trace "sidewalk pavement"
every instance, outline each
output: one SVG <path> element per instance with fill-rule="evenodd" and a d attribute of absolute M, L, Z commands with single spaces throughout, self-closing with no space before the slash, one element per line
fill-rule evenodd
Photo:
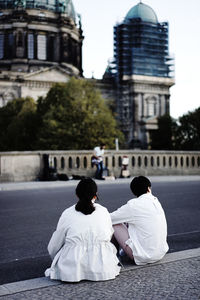
<path fill-rule="evenodd" d="M 21 182 L 17 182 L 1 183 L 0 181 L 0 191 L 21 190 L 37 189 L 48 188 L 55 188 L 71 186 L 76 186 L 78 182 L 78 180 L 70 180 L 68 181 L 43 181 Z M 176 182 L 195 181 L 200 181 L 200 175 L 177 176 L 173 175 L 169 175 L 167 176 L 148 176 L 148 177 L 151 181 L 152 182 Z M 108 184 L 120 184 L 125 183 L 129 184 L 131 182 L 132 178 L 118 178 L 114 180 L 109 177 L 108 178 L 107 180 L 96 180 L 97 185 Z"/>
<path fill-rule="evenodd" d="M 150 264 L 145 266 L 137 266 L 129 264 L 124 264 L 118 277 L 114 280 L 94 282 L 88 281 L 84 281 L 77 283 L 63 283 L 59 281 L 53 281 L 45 277 L 1 285 L 0 288 L 0 299 L 20 300 L 24 299 L 33 300 L 60 300 L 65 299 L 76 300 L 81 299 L 96 300 L 108 299 L 119 300 L 124 299 L 129 300 L 157 300 L 161 299 L 194 300 L 200 300 L 200 248 L 188 250 L 167 254 L 161 261 L 154 264 Z M 0 191 L 21 190 L 27 189 L 50 188 L 54 188 L 70 186 L 76 186 L 78 181 L 70 180 L 71 181 L 40 182 L 1 183 L 0 184 Z M 196 181 L 200 181 L 200 176 L 148 176 L 152 182 L 165 182 Z M 130 184 L 131 178 L 119 179 L 113 180 L 97 181 L 98 184 L 109 184 L 114 183 L 118 184 L 125 183 Z"/>
<path fill-rule="evenodd" d="M 59 281 L 53 281 L 48 278 L 43 277 L 14 283 L 5 284 L 0 287 L 0 299 L 11 300 L 60 300 L 68 299 L 73 300 L 84 299 L 93 300 L 108 299 L 119 300 L 124 299 L 129 300 L 157 300 L 161 299 L 194 300 L 200 299 L 200 248 L 167 254 L 162 260 L 156 263 L 143 266 L 138 266 L 127 264 L 122 267 L 120 275 L 115 280 L 93 282 L 91 281 L 82 281 L 78 283 L 63 283 Z"/>

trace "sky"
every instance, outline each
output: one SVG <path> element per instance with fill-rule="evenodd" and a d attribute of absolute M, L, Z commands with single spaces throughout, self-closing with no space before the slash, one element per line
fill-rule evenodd
<path fill-rule="evenodd" d="M 159 22 L 169 21 L 169 53 L 175 57 L 175 85 L 170 88 L 171 97 L 170 106 L 170 113 L 173 118 L 177 118 L 188 112 L 200 107 L 200 95 L 199 91 L 200 85 L 200 0 L 144 0 L 143 3 L 149 5 L 156 13 Z M 101 79 L 107 66 L 108 59 L 113 57 L 113 27 L 118 23 L 122 22 L 128 11 L 140 1 L 138 0 L 72 0 L 76 11 L 81 15 L 84 39 L 83 44 L 83 65 L 84 77 L 89 78 L 93 77 Z"/>

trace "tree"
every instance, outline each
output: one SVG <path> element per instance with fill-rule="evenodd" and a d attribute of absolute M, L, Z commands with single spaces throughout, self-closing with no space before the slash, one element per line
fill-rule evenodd
<path fill-rule="evenodd" d="M 159 117 L 158 120 L 158 129 L 154 131 L 151 132 L 151 145 L 150 143 L 151 149 L 158 150 L 170 150 L 174 149 L 174 135 L 176 131 L 177 126 L 176 121 L 167 114 L 164 115 Z"/>
<path fill-rule="evenodd" d="M 192 112 L 188 112 L 188 113 L 180 117 L 178 121 L 179 121 L 179 125 L 177 130 L 175 142 L 176 142 L 176 149 L 183 150 L 200 150 L 200 107 L 198 108 Z"/>
<path fill-rule="evenodd" d="M 48 93 L 46 97 L 38 99 L 38 113 L 40 121 L 40 130 L 38 136 L 38 146 L 41 149 L 62 150 L 73 149 L 91 149 L 96 145 L 100 143 L 105 143 L 108 148 L 113 148 L 115 138 L 118 137 L 120 141 L 123 141 L 123 134 L 118 130 L 116 122 L 99 91 L 97 91 L 91 83 L 82 79 L 71 78 L 66 84 L 59 83 L 54 85 Z"/>
<path fill-rule="evenodd" d="M 0 108 L 0 126 L 1 130 L 0 135 L 0 151 L 8 151 L 33 150 L 33 143 L 34 145 L 37 130 L 36 126 L 37 122 L 36 109 L 36 104 L 32 98 L 29 97 L 25 98 L 20 98 L 8 103 L 5 107 Z"/>

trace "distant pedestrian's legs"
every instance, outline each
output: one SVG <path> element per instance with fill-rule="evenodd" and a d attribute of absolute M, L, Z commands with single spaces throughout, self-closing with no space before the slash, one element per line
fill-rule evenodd
<path fill-rule="evenodd" d="M 114 232 L 114 236 L 117 241 L 119 245 L 124 251 L 128 256 L 129 258 L 133 260 L 134 259 L 133 254 L 131 249 L 125 242 L 130 238 L 129 236 L 128 229 L 125 224 L 115 224 L 117 225 L 113 225 Z"/>
<path fill-rule="evenodd" d="M 103 171 L 103 161 L 102 161 L 97 164 L 97 168 L 95 176 L 96 179 L 102 179 Z"/>

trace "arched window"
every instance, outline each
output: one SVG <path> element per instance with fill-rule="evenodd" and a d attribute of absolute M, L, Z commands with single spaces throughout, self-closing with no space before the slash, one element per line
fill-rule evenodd
<path fill-rule="evenodd" d="M 19 32 L 17 32 L 16 42 L 16 46 L 18 47 L 22 47 L 23 45 L 23 34 L 20 30 Z"/>
<path fill-rule="evenodd" d="M 40 60 L 46 60 L 46 36 L 43 34 L 39 35 L 37 37 L 37 58 Z"/>
<path fill-rule="evenodd" d="M 0 34 L 0 58 L 1 60 L 4 56 L 4 34 Z"/>
<path fill-rule="evenodd" d="M 5 40 L 5 45 L 4 47 L 6 50 L 4 54 L 4 57 L 7 58 L 13 58 L 13 54 L 14 42 L 14 38 L 13 33 L 8 33 L 7 35 L 6 33 Z"/>
<path fill-rule="evenodd" d="M 155 116 L 157 112 L 156 109 L 156 104 L 157 102 L 155 97 L 150 97 L 152 98 L 148 98 L 147 101 L 147 115 L 150 116 Z"/>
<path fill-rule="evenodd" d="M 34 36 L 31 32 L 29 35 L 28 33 L 28 59 L 34 59 Z"/>

